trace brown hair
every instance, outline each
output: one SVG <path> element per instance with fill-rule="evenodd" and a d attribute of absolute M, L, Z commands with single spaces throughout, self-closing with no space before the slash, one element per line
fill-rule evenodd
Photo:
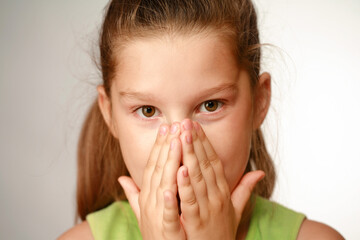
<path fill-rule="evenodd" d="M 256 12 L 251 0 L 112 0 L 107 7 L 101 31 L 99 44 L 100 50 L 100 65 L 105 92 L 110 99 L 110 88 L 115 72 L 115 68 L 119 63 L 115 61 L 114 51 L 121 54 L 122 44 L 134 38 L 148 36 L 152 34 L 168 34 L 201 32 L 214 30 L 225 35 L 230 38 L 234 44 L 236 55 L 240 65 L 246 68 L 250 76 L 252 89 L 256 86 L 258 80 L 260 68 L 260 58 L 261 54 Z M 120 146 L 118 140 L 113 137 L 108 128 L 95 101 L 88 114 L 82 129 L 78 147 L 77 211 L 77 216 L 84 220 L 87 214 L 100 209 L 119 199 L 126 199 L 123 191 L 117 181 L 118 176 L 129 174 L 122 158 Z M 255 188 L 255 193 L 268 199 L 272 195 L 275 181 L 275 173 L 272 160 L 267 151 L 261 130 L 259 129 L 253 132 L 252 145 L 246 172 L 256 169 L 263 170 L 267 175 Z"/>

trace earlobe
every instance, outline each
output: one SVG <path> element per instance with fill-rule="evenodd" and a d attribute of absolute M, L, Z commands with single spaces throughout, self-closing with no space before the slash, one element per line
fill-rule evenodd
<path fill-rule="evenodd" d="M 254 113 L 253 130 L 255 130 L 259 128 L 264 120 L 267 114 L 268 110 L 270 106 L 271 96 L 271 77 L 269 73 L 265 72 L 260 75 L 259 80 L 255 89 L 254 103 L 255 109 Z"/>
<path fill-rule="evenodd" d="M 114 128 L 112 116 L 111 103 L 111 102 L 106 93 L 103 85 L 99 85 L 97 86 L 98 98 L 98 104 L 103 117 L 112 134 L 115 138 L 118 138 L 116 132 Z"/>

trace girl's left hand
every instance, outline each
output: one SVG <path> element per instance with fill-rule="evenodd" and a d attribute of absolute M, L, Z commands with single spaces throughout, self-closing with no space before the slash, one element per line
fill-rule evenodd
<path fill-rule="evenodd" d="M 179 195 L 181 200 L 181 221 L 186 233 L 187 239 L 229 239 L 234 240 L 236 235 L 243 211 L 250 197 L 252 191 L 255 186 L 265 175 L 263 171 L 255 171 L 245 174 L 232 193 L 230 192 L 221 162 L 211 145 L 200 125 L 196 122 L 187 119 L 182 122 L 182 131 L 181 138 L 183 153 L 183 166 L 179 169 L 177 178 Z"/>

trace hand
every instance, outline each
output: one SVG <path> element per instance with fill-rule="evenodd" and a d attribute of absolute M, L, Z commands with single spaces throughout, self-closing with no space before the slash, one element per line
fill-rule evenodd
<path fill-rule="evenodd" d="M 181 221 L 183 225 L 188 239 L 235 239 L 238 226 L 240 222 L 242 213 L 254 187 L 264 176 L 264 172 L 260 171 L 251 172 L 245 175 L 231 195 L 226 179 L 222 164 L 211 145 L 200 125 L 196 122 L 192 123 L 188 118 L 182 122 L 183 131 L 181 135 L 181 139 L 183 154 L 183 166 L 179 169 L 177 177 L 178 181 L 178 187 L 181 203 Z"/>
<path fill-rule="evenodd" d="M 169 126 L 165 125 L 161 126 L 155 143 L 152 150 L 144 172 L 141 192 L 137 187 L 134 181 L 129 177 L 121 176 L 119 181 L 123 188 L 131 206 L 137 218 L 143 239 L 149 240 L 150 239 L 185 239 L 185 234 L 180 221 L 177 201 L 176 196 L 177 192 L 176 175 L 180 165 L 181 157 L 181 143 L 179 138 L 180 132 L 180 124 L 174 122 L 169 133 Z"/>

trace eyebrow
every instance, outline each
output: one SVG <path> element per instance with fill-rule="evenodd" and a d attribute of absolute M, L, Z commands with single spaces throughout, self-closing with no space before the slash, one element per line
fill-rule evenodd
<path fill-rule="evenodd" d="M 198 98 L 204 98 L 209 97 L 217 93 L 225 91 L 230 91 L 236 94 L 238 90 L 237 84 L 238 83 L 235 82 L 231 83 L 227 83 L 207 89 L 197 94 L 197 96 L 201 96 Z M 145 101 L 154 101 L 159 100 L 157 96 L 150 93 L 145 93 L 134 91 L 120 91 L 119 93 L 121 97 L 125 98 L 134 99 Z"/>

